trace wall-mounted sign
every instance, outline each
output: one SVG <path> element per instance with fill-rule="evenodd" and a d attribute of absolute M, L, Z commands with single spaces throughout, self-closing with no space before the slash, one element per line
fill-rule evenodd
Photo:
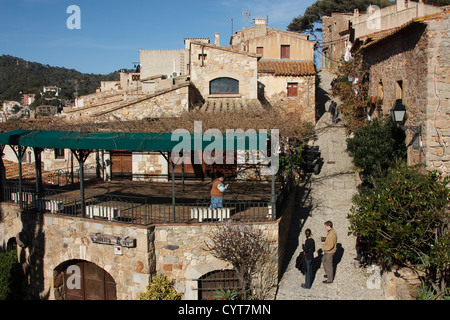
<path fill-rule="evenodd" d="M 122 246 L 115 245 L 114 248 L 114 254 L 118 255 L 122 255 L 123 249 L 122 251 Z"/>
<path fill-rule="evenodd" d="M 123 247 L 132 248 L 136 247 L 136 239 L 127 237 L 123 238 L 118 237 L 116 236 L 100 234 L 101 233 L 97 233 L 95 234 L 90 234 L 90 238 L 93 243 L 103 244 L 108 245 L 119 246 Z"/>

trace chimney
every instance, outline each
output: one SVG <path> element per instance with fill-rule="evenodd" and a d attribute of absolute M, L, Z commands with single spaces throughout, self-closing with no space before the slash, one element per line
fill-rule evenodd
<path fill-rule="evenodd" d="M 397 12 L 401 11 L 406 9 L 406 4 L 405 2 L 407 1 L 403 0 L 396 0 Z"/>
<path fill-rule="evenodd" d="M 423 1 L 422 0 L 418 0 L 420 1 L 417 4 L 417 17 L 421 17 L 425 15 L 424 10 L 425 10 Z"/>
<path fill-rule="evenodd" d="M 267 29 L 266 20 L 262 18 L 257 18 L 259 19 L 254 19 L 255 31 L 255 37 L 258 37 L 266 35 L 267 31 Z"/>
<path fill-rule="evenodd" d="M 220 46 L 220 37 L 219 33 L 215 33 L 215 40 L 214 44 L 217 46 Z"/>
<path fill-rule="evenodd" d="M 359 17 L 359 11 L 356 7 L 354 10 L 353 17 Z"/>

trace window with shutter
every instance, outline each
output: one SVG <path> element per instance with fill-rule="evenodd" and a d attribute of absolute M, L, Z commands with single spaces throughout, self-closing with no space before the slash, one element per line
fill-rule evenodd
<path fill-rule="evenodd" d="M 281 48 L 281 59 L 290 59 L 290 46 L 288 45 L 282 45 Z"/>

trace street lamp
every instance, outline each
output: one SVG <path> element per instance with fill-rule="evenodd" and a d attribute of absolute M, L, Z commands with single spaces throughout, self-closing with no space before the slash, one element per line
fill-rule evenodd
<path fill-rule="evenodd" d="M 406 113 L 406 109 L 404 105 L 403 104 L 401 99 L 397 99 L 399 100 L 396 100 L 394 107 L 391 111 L 393 120 L 398 124 L 402 124 L 404 120 Z"/>
<path fill-rule="evenodd" d="M 393 119 L 402 129 L 406 130 L 408 129 L 414 132 L 413 140 L 412 141 L 413 147 L 417 149 L 417 148 L 421 146 L 421 142 L 416 139 L 421 135 L 422 131 L 422 127 L 421 125 L 417 126 L 404 126 L 402 125 L 404 121 L 406 113 L 406 109 L 404 105 L 403 104 L 401 99 L 396 100 L 393 110 L 392 108 L 391 110 L 391 114 Z"/>

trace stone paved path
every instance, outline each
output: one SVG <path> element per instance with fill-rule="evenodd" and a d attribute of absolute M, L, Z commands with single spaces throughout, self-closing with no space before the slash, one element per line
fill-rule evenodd
<path fill-rule="evenodd" d="M 366 269 L 360 268 L 358 263 L 354 260 L 356 256 L 354 236 L 348 236 L 349 223 L 346 217 L 352 205 L 351 199 L 356 190 L 358 182 L 351 160 L 346 151 L 346 138 L 343 126 L 338 124 L 332 125 L 329 113 L 325 113 L 316 124 L 318 136 L 314 144 L 319 146 L 324 160 L 324 165 L 319 175 L 313 175 L 305 181 L 301 199 L 292 222 L 287 250 L 289 261 L 280 282 L 276 297 L 277 300 L 319 300 L 323 299 L 362 300 L 384 300 L 384 294 L 382 289 L 368 289 L 367 282 L 372 273 L 368 273 Z M 332 221 L 338 237 L 338 250 L 334 257 L 336 268 L 335 279 L 332 284 L 322 284 L 324 272 L 318 252 L 322 245 L 320 237 L 327 235 L 323 225 L 326 220 Z M 312 230 L 312 236 L 316 243 L 316 250 L 313 263 L 314 279 L 312 289 L 304 289 L 300 286 L 304 281 L 304 276 L 296 267 L 296 260 L 301 250 L 301 245 L 305 240 L 304 231 L 308 228 Z M 324 90 L 328 90 L 332 75 L 321 72 Z"/>

